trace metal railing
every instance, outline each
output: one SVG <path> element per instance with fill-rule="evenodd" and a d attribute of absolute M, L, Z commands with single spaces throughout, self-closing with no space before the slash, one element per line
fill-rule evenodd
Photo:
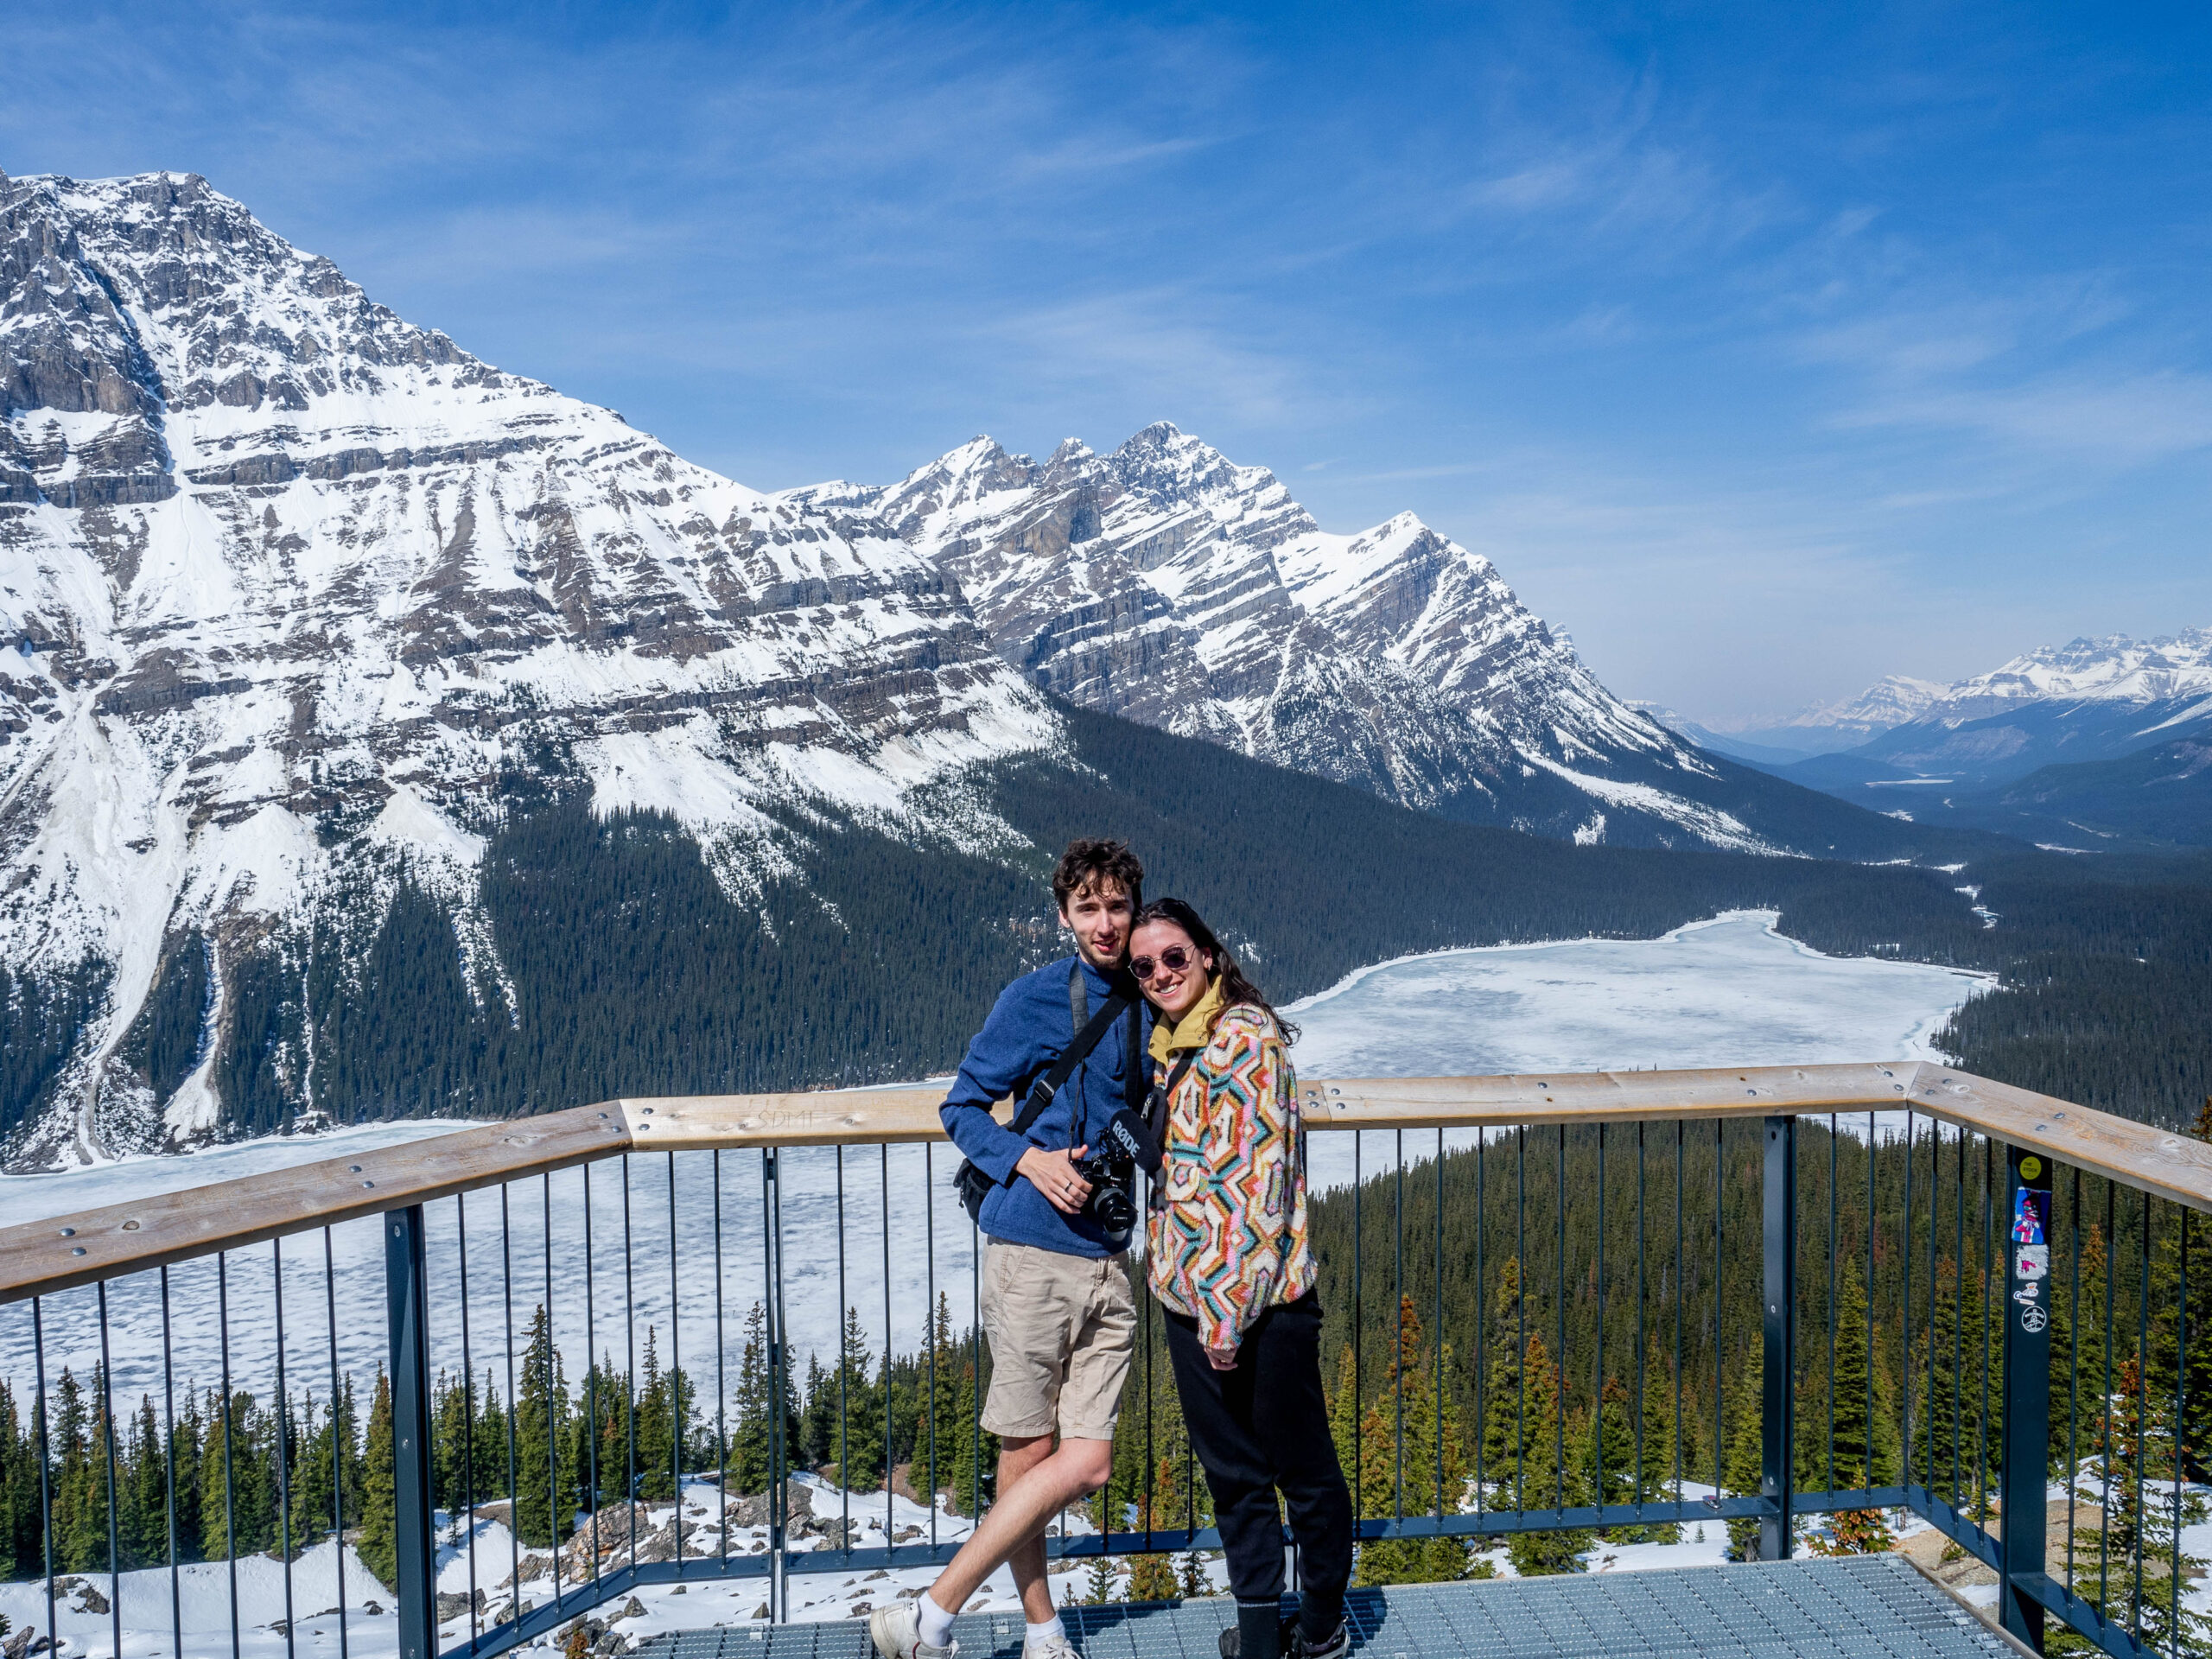
<path fill-rule="evenodd" d="M 185 1605 L 226 1597 L 230 1626 L 211 1649 L 238 1652 L 248 1609 L 276 1605 L 288 1655 L 308 1627 L 351 1649 L 487 1656 L 555 1633 L 644 1586 L 758 1583 L 766 1617 L 790 1617 L 795 1582 L 945 1561 L 991 1496 L 977 1238 L 951 1200 L 931 1093 L 884 1091 L 613 1103 L 477 1128 L 0 1231 L 0 1565 L 44 1580 L 42 1643 L 164 1628 L 175 1653 L 211 1650 Z M 2197 1312 L 2212 1275 L 2191 1271 L 2192 1212 L 2212 1207 L 2212 1147 L 1932 1065 L 1878 1065 L 1313 1084 L 1305 1091 L 1334 1427 L 1357 1502 L 1365 1576 L 1453 1576 L 1501 1544 L 1520 1572 L 1570 1569 L 1580 1552 L 1719 1526 L 1745 1554 L 1786 1557 L 1808 1523 L 1822 1549 L 1886 1547 L 1892 1514 L 1916 1514 L 1996 1574 L 2000 1622 L 2038 1646 L 2048 1614 L 2115 1656 L 2187 1651 L 2197 1638 L 2181 1533 L 2197 1514 L 2212 1357 Z M 1047 1541 L 1054 1562 L 1140 1560 L 1132 1592 L 1173 1591 L 1172 1557 L 1217 1548 L 1147 1297 L 1109 1486 Z M 2049 1485 L 2065 1493 L 2063 1558 L 2046 1525 Z"/>

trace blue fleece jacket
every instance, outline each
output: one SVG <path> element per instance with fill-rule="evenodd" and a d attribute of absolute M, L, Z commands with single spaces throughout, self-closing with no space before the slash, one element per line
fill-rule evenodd
<path fill-rule="evenodd" d="M 980 1230 L 992 1238 L 1096 1259 L 1113 1253 L 1106 1236 L 1088 1215 L 1065 1216 L 1014 1169 L 1029 1146 L 1052 1150 L 1096 1145 L 1098 1134 L 1127 1101 L 1124 1081 L 1128 1059 L 1128 1020 L 1139 1020 L 1140 1067 L 1147 1013 L 1141 1001 L 1105 1033 L 1025 1135 L 1019 1135 L 991 1117 L 990 1106 L 1043 1073 L 1073 1041 L 1068 970 L 1074 958 L 1062 958 L 1015 981 L 1003 990 L 981 1032 L 974 1039 L 941 1110 L 943 1125 L 961 1152 L 996 1183 L 981 1207 Z M 1112 994 L 1109 979 L 1085 962 L 1081 968 L 1092 1013 Z"/>

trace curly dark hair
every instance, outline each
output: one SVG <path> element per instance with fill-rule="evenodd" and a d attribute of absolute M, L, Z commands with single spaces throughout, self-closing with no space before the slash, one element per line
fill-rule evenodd
<path fill-rule="evenodd" d="M 1300 1028 L 1285 1020 L 1244 972 L 1232 953 L 1190 904 L 1171 896 L 1147 903 L 1135 914 L 1131 932 L 1150 922 L 1166 921 L 1184 930 L 1201 951 L 1215 957 L 1215 973 L 1223 997 L 1223 1011 L 1238 1005 L 1256 1007 L 1269 1015 L 1288 1043 L 1296 1041 Z"/>
<path fill-rule="evenodd" d="M 1103 880 L 1118 886 L 1128 893 L 1133 910 L 1142 904 L 1143 865 L 1125 842 L 1111 839 L 1081 838 L 1070 842 L 1058 861 L 1052 875 L 1052 889 L 1057 906 L 1064 915 L 1073 895 L 1094 882 Z"/>

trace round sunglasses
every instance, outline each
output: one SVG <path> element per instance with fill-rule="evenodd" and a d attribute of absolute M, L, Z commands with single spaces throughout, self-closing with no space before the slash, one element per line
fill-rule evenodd
<path fill-rule="evenodd" d="M 1133 977 L 1140 982 L 1148 981 L 1159 968 L 1172 973 L 1180 974 L 1189 968 L 1193 959 L 1192 952 L 1183 947 L 1174 946 L 1161 951 L 1156 961 L 1148 956 L 1131 958 L 1128 966 Z"/>

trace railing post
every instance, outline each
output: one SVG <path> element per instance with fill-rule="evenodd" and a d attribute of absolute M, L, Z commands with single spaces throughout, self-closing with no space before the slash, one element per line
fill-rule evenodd
<path fill-rule="evenodd" d="M 385 1217 L 395 1493 L 398 1659 L 435 1659 L 437 1647 L 433 1497 L 429 1451 L 430 1401 L 427 1326 L 427 1281 L 423 1210 L 417 1205 L 387 1212 Z"/>
<path fill-rule="evenodd" d="M 2014 1146 L 2006 1149 L 2009 1231 L 2007 1236 L 1999 1539 L 2002 1578 L 1999 1609 L 2002 1628 L 2039 1652 L 2044 1646 L 2044 1606 L 2020 1587 L 2019 1580 L 2045 1573 L 2050 1287 L 2050 1269 L 2052 1180 L 2049 1160 Z"/>
<path fill-rule="evenodd" d="M 1764 1561 L 1789 1559 L 1793 1543 L 1795 1357 L 1796 1262 L 1796 1119 L 1793 1116 L 1767 1117 L 1763 1189 L 1764 1234 L 1764 1327 L 1761 1496 L 1777 1506 L 1774 1514 L 1760 1521 L 1759 1558 Z"/>

